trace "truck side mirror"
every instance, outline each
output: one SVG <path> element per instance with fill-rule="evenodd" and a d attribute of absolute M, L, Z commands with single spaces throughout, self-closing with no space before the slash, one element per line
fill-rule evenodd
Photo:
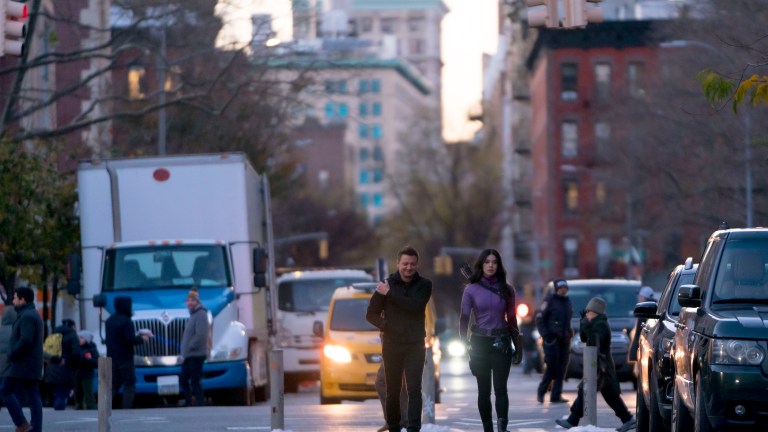
<path fill-rule="evenodd" d="M 81 282 L 82 266 L 80 254 L 76 253 L 72 253 L 67 257 L 66 276 L 67 279 L 66 286 L 67 293 L 73 296 L 79 295 L 82 287 Z"/>
<path fill-rule="evenodd" d="M 268 255 L 265 249 L 261 247 L 257 247 L 253 249 L 253 260 L 252 264 L 254 277 L 254 287 L 265 287 L 267 284 L 266 278 L 267 268 L 267 261 Z"/>
<path fill-rule="evenodd" d="M 678 295 L 678 302 L 682 307 L 686 307 L 697 308 L 701 306 L 701 288 L 696 285 L 682 285 L 679 290 Z"/>
<path fill-rule="evenodd" d="M 106 307 L 107 305 L 107 301 L 106 297 L 102 294 L 97 294 L 93 296 L 93 303 L 94 307 L 101 308 Z"/>
<path fill-rule="evenodd" d="M 318 337 L 323 338 L 324 336 L 324 332 L 323 325 L 322 321 L 314 321 L 312 330 L 314 335 Z"/>
<path fill-rule="evenodd" d="M 634 316 L 638 318 L 657 319 L 660 317 L 657 313 L 658 303 L 651 301 L 637 303 L 634 310 Z"/>

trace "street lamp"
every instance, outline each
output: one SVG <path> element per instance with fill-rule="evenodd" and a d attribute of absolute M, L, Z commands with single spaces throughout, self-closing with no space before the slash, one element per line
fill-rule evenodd
<path fill-rule="evenodd" d="M 745 193 L 746 219 L 745 225 L 748 229 L 753 226 L 753 200 L 752 183 L 751 154 L 751 115 L 749 110 L 745 108 L 743 119 L 744 137 L 745 179 Z M 682 48 L 692 46 L 700 47 L 714 52 L 721 56 L 728 64 L 733 63 L 732 59 L 710 44 L 701 41 L 693 40 L 671 40 L 673 41 L 662 42 L 658 45 L 662 48 Z"/>

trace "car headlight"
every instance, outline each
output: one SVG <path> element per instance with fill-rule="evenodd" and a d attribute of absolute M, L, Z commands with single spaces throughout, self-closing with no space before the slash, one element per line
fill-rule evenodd
<path fill-rule="evenodd" d="M 730 339 L 715 339 L 711 345 L 712 355 L 712 360 L 714 364 L 758 365 L 762 363 L 765 357 L 764 349 L 755 341 Z"/>
<path fill-rule="evenodd" d="M 466 355 L 466 349 L 465 344 L 458 340 L 453 340 L 448 343 L 447 349 L 448 353 L 451 357 L 458 357 Z"/>
<path fill-rule="evenodd" d="M 229 349 L 226 345 L 222 345 L 217 348 L 212 349 L 209 357 L 211 361 L 221 361 L 234 360 L 238 359 L 243 351 L 240 347 L 230 348 Z"/>
<path fill-rule="evenodd" d="M 332 361 L 339 363 L 351 363 L 351 354 L 348 349 L 342 346 L 329 344 L 324 346 L 323 352 L 326 357 Z"/>

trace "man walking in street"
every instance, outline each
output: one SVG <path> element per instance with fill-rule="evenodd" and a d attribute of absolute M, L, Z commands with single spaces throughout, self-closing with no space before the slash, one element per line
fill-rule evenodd
<path fill-rule="evenodd" d="M 43 419 L 42 404 L 39 388 L 43 365 L 43 322 L 34 305 L 35 293 L 31 288 L 23 287 L 15 289 L 13 300 L 13 305 L 17 313 L 17 317 L 12 327 L 7 363 L 2 373 L 3 380 L 0 386 L 0 394 L 16 427 L 16 432 L 41 432 Z M 27 422 L 22 410 L 21 403 L 26 400 L 30 408 L 31 424 Z"/>
<path fill-rule="evenodd" d="M 597 348 L 598 357 L 597 378 L 597 387 L 606 402 L 613 410 L 615 414 L 621 420 L 622 424 L 616 431 L 625 432 L 636 428 L 636 420 L 628 410 L 620 394 L 620 386 L 611 351 L 611 331 L 606 314 L 606 303 L 601 297 L 594 297 L 588 303 L 582 315 L 580 326 L 580 339 L 588 346 L 593 346 Z M 570 416 L 566 419 L 557 419 L 556 424 L 567 429 L 577 426 L 584 413 L 584 380 L 578 386 L 577 398 L 570 409 Z"/>
<path fill-rule="evenodd" d="M 198 291 L 194 288 L 187 294 L 186 305 L 190 313 L 190 317 L 185 327 L 181 343 L 181 353 L 183 360 L 180 378 L 180 384 L 185 400 L 185 406 L 203 406 L 205 401 L 202 385 L 203 366 L 209 352 L 210 332 L 210 326 L 207 315 L 208 311 L 201 303 Z"/>
<path fill-rule="evenodd" d="M 367 320 L 382 331 L 382 354 L 384 362 L 386 386 L 386 419 L 390 432 L 397 432 L 401 431 L 400 394 L 404 377 L 408 396 L 407 432 L 417 432 L 421 430 L 421 412 L 422 406 L 421 385 L 425 356 L 425 311 L 432 292 L 432 282 L 417 273 L 419 258 L 418 252 L 412 246 L 406 246 L 397 253 L 397 271 L 377 284 L 377 288 L 370 301 L 366 316 Z"/>
<path fill-rule="evenodd" d="M 568 285 L 566 280 L 558 279 L 553 282 L 554 292 L 550 293 L 543 302 L 536 318 L 536 324 L 543 341 L 543 346 L 546 368 L 537 390 L 537 401 L 543 404 L 545 395 L 551 383 L 552 387 L 550 398 L 551 403 L 564 403 L 569 401 L 561 396 L 564 379 L 569 360 L 570 341 L 573 335 L 571 324 L 573 309 L 571 301 L 568 297 Z"/>

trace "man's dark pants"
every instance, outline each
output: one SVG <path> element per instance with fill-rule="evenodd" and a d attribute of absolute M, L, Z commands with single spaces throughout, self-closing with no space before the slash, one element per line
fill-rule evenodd
<path fill-rule="evenodd" d="M 40 383 L 39 380 L 31 380 L 8 377 L 3 379 L 2 384 L 0 384 L 0 394 L 8 410 L 14 424 L 18 427 L 27 421 L 22 411 L 20 400 L 24 400 L 24 395 L 29 404 L 31 417 L 30 422 L 33 428 L 32 432 L 41 432 L 43 415 L 42 408 L 42 403 L 39 388 Z"/>
<path fill-rule="evenodd" d="M 419 431 L 421 427 L 421 415 L 422 405 L 421 384 L 426 352 L 423 341 L 411 342 L 394 342 L 385 340 L 382 347 L 387 389 L 385 418 L 388 424 L 390 432 L 399 432 L 401 416 L 400 411 L 400 393 L 404 375 L 408 397 L 408 411 L 407 432 Z"/>
<path fill-rule="evenodd" d="M 538 395 L 544 395 L 552 381 L 552 391 L 550 396 L 550 400 L 557 400 L 561 399 L 562 388 L 565 375 L 569 360 L 570 340 L 561 341 L 557 339 L 551 343 L 544 343 L 543 346 L 546 368 L 540 384 L 538 388 Z"/>
<path fill-rule="evenodd" d="M 185 403 L 188 407 L 193 404 L 192 399 L 193 395 L 195 400 L 194 404 L 200 406 L 204 405 L 205 400 L 202 385 L 203 366 L 206 356 L 194 356 L 192 357 L 184 358 L 181 369 L 180 380 L 181 389 L 185 399 Z"/>
<path fill-rule="evenodd" d="M 121 387 L 123 388 L 122 397 L 122 402 L 121 407 L 124 409 L 128 409 L 133 408 L 135 393 L 136 376 L 135 375 L 135 367 L 132 361 L 114 365 L 113 371 L 112 388 L 113 396 L 118 396 Z"/>

